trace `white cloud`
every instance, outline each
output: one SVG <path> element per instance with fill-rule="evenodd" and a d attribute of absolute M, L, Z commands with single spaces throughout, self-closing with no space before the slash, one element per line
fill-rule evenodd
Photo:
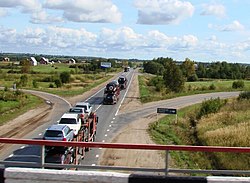
<path fill-rule="evenodd" d="M 8 11 L 6 9 L 0 8 L 0 17 L 5 17 L 8 13 Z"/>
<path fill-rule="evenodd" d="M 231 23 L 226 25 L 216 25 L 210 24 L 209 23 L 208 28 L 213 29 L 220 31 L 226 32 L 235 31 L 242 31 L 246 28 L 238 21 L 236 20 Z"/>
<path fill-rule="evenodd" d="M 44 11 L 39 11 L 37 12 L 36 12 L 32 14 L 30 22 L 36 24 L 47 24 L 59 22 L 63 22 L 63 19 L 60 17 L 53 15 L 49 15 Z"/>
<path fill-rule="evenodd" d="M 230 24 L 226 25 L 221 28 L 221 31 L 240 31 L 244 30 L 244 26 L 238 21 L 234 20 L 236 21 L 234 21 Z"/>
<path fill-rule="evenodd" d="M 20 7 L 22 11 L 22 12 L 27 13 L 31 13 L 37 11 L 37 10 L 41 10 L 41 3 L 37 0 L 1 0 L 0 3 L 0 7 L 11 8 Z"/>
<path fill-rule="evenodd" d="M 44 7 L 49 9 L 53 9 L 62 10 L 63 12 L 63 17 L 70 21 L 77 22 L 86 22 L 115 23 L 119 23 L 121 20 L 121 16 L 122 16 L 117 7 L 109 0 L 77 0 L 64 0 L 66 1 L 58 0 L 48 0 L 44 3 Z"/>
<path fill-rule="evenodd" d="M 222 18 L 226 16 L 226 11 L 225 7 L 221 4 L 204 4 L 203 7 L 203 11 L 202 9 L 201 15 L 205 15 L 205 16 L 209 15 L 213 15 L 217 17 Z"/>
<path fill-rule="evenodd" d="M 183 20 L 192 16 L 194 11 L 194 7 L 191 3 L 186 1 L 172 0 L 147 0 L 143 1 L 139 0 L 135 0 L 135 5 L 138 10 L 138 18 L 137 23 L 142 24 L 171 24 L 177 24 L 181 22 Z"/>

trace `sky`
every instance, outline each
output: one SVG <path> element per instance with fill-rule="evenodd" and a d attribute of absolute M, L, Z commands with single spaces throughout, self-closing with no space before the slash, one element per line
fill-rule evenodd
<path fill-rule="evenodd" d="M 188 58 L 194 61 L 201 62 L 207 62 L 224 61 L 232 63 L 250 63 L 250 0 L 0 0 L 0 53 L 23 53 L 74 56 L 88 56 L 109 58 L 130 59 L 143 59 L 150 60 L 160 57 L 170 57 L 178 61 L 182 61 Z"/>

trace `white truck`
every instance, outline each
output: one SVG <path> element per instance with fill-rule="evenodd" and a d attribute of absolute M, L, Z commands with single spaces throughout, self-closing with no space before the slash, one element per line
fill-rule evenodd
<path fill-rule="evenodd" d="M 74 136 L 77 136 L 80 129 L 81 129 L 81 124 L 82 126 L 81 121 L 82 121 L 80 116 L 79 114 L 71 113 L 64 113 L 60 119 L 58 123 L 59 124 L 64 124 L 68 126 L 69 128 L 73 130 L 74 134 Z"/>
<path fill-rule="evenodd" d="M 85 109 L 85 113 L 89 116 L 92 111 L 93 113 L 92 109 L 92 105 L 91 107 L 90 103 L 86 102 L 77 102 L 75 106 L 76 107 L 84 108 Z"/>

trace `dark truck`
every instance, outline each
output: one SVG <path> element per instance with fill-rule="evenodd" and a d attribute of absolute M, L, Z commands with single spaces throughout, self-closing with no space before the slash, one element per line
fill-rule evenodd
<path fill-rule="evenodd" d="M 119 99 L 120 91 L 120 87 L 118 81 L 116 81 L 114 80 L 107 84 L 104 90 L 104 95 L 103 104 L 116 104 Z"/>
<path fill-rule="evenodd" d="M 119 76 L 118 81 L 120 88 L 121 89 L 126 89 L 127 85 L 127 80 L 126 76 Z"/>

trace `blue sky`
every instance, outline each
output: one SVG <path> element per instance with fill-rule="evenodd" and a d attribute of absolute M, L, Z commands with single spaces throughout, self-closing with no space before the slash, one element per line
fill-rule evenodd
<path fill-rule="evenodd" d="M 143 59 L 151 59 L 161 57 L 170 57 L 176 60 L 184 60 L 188 58 L 195 61 L 211 62 L 218 61 L 225 61 L 233 63 L 250 63 L 250 0 L 244 0 L 129 0 L 0 0 L 0 52 L 7 52 L 80 56 L 93 56 L 109 58 L 117 58 L 128 59 L 132 58 Z"/>

